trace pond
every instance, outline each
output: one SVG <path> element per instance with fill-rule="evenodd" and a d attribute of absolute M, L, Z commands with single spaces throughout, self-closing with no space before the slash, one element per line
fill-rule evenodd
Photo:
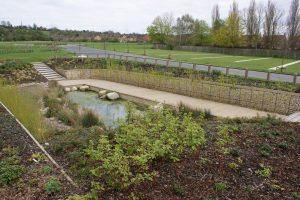
<path fill-rule="evenodd" d="M 72 91 L 74 92 L 69 92 L 67 95 L 70 101 L 77 104 L 83 108 L 88 109 L 92 111 L 96 114 L 98 115 L 105 125 L 105 126 L 114 128 L 117 127 L 120 121 L 125 119 L 127 115 L 127 108 L 128 102 L 123 100 L 111 101 L 99 99 L 98 94 L 94 92 L 86 92 Z"/>

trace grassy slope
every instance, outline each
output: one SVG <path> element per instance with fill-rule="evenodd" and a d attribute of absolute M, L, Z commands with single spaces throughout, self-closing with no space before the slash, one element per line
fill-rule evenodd
<path fill-rule="evenodd" d="M 171 59 L 179 61 L 183 61 L 192 63 L 203 64 L 207 64 L 217 66 L 231 67 L 240 68 L 248 68 L 253 70 L 257 70 L 268 71 L 269 68 L 280 66 L 283 64 L 286 64 L 297 60 L 290 59 L 272 58 L 264 60 L 259 60 L 247 62 L 236 62 L 234 61 L 245 60 L 258 59 L 261 57 L 239 56 L 234 56 L 221 54 L 201 52 L 189 52 L 169 50 L 158 50 L 152 49 L 152 44 L 146 44 L 145 47 L 147 56 L 150 56 L 165 59 L 167 59 L 169 54 L 171 55 Z M 141 55 L 144 54 L 144 45 L 142 44 L 131 43 L 127 44 L 121 43 L 106 43 L 106 50 L 115 50 L 119 52 L 129 52 L 133 54 Z M 287 67 L 283 72 L 290 73 L 300 73 L 300 63 Z M 104 43 L 96 43 L 89 42 L 80 44 L 89 47 L 95 48 L 104 49 Z M 223 57 L 227 55 L 229 57 Z M 215 59 L 210 57 L 216 57 Z M 221 57 L 223 58 L 216 58 Z"/>

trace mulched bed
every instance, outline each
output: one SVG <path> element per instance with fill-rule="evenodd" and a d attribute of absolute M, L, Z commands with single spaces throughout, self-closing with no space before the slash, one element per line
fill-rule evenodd
<path fill-rule="evenodd" d="M 187 155 L 179 162 L 175 163 L 164 161 L 158 161 L 153 165 L 153 169 L 159 172 L 159 176 L 152 182 L 146 182 L 122 192 L 109 191 L 101 195 L 108 199 L 127 199 L 132 192 L 141 199 L 160 199 L 164 200 L 169 199 L 235 199 L 239 200 L 244 199 L 271 200 L 276 199 L 281 200 L 286 199 L 288 200 L 299 199 L 300 191 L 300 126 L 296 124 L 285 123 L 273 124 L 248 123 L 236 124 L 239 128 L 238 132 L 232 135 L 234 139 L 234 143 L 227 146 L 229 149 L 233 148 L 238 149 L 239 153 L 225 154 L 216 146 L 217 132 L 216 125 L 220 123 L 214 121 L 210 121 L 205 124 L 207 135 L 207 142 L 205 147 L 199 150 L 192 155 Z M 271 167 L 272 173 L 270 177 L 262 177 L 257 174 L 257 170 L 261 169 L 260 164 Z M 273 151 L 269 157 L 263 157 L 260 153 L 260 148 L 264 145 L 269 145 Z M 224 183 L 226 186 L 226 190 L 217 192 L 216 183 Z M 238 169 L 233 169 L 229 167 L 229 163 L 238 163 Z"/>
<path fill-rule="evenodd" d="M 42 152 L 27 134 L 0 104 L 0 149 L 8 147 L 14 147 L 20 149 L 20 155 L 22 159 L 21 164 L 25 167 L 25 171 L 21 177 L 14 183 L 8 186 L 2 187 L 0 185 L 0 199 L 40 199 L 64 199 L 72 194 L 78 193 L 79 190 L 71 185 L 54 165 L 49 161 L 44 161 L 36 163 L 31 158 L 33 153 L 42 153 Z M 55 177 L 59 179 L 62 184 L 62 188 L 60 192 L 50 196 L 46 193 L 44 189 L 45 185 L 51 178 L 51 177 Z M 50 166 L 53 170 L 48 174 L 44 174 L 42 170 L 44 166 Z"/>

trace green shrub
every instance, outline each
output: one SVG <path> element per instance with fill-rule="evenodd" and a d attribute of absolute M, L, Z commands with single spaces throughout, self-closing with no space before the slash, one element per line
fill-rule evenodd
<path fill-rule="evenodd" d="M 62 184 L 60 182 L 57 178 L 52 178 L 46 183 L 45 188 L 45 190 L 48 195 L 51 195 L 55 193 L 60 192 L 62 188 Z"/>
<path fill-rule="evenodd" d="M 49 173 L 50 175 L 52 171 L 52 167 L 47 165 L 43 167 L 41 171 L 43 172 L 41 173 L 48 175 Z"/>
<path fill-rule="evenodd" d="M 264 157 L 269 157 L 271 155 L 272 151 L 272 147 L 271 146 L 267 144 L 263 144 L 259 149 L 260 155 Z"/>
<path fill-rule="evenodd" d="M 235 170 L 239 169 L 239 165 L 237 163 L 231 162 L 233 163 L 229 163 L 228 166 L 229 168 Z"/>
<path fill-rule="evenodd" d="M 184 186 L 183 186 L 179 183 L 175 183 L 173 186 L 174 193 L 179 196 L 184 196 L 185 194 L 185 190 Z"/>
<path fill-rule="evenodd" d="M 144 113 L 144 115 L 132 116 L 130 120 L 126 123 L 121 124 L 117 131 L 109 141 L 108 136 L 102 135 L 100 141 L 95 145 L 92 141 L 86 152 L 92 160 L 98 163 L 92 171 L 94 176 L 99 178 L 97 188 L 107 189 L 108 188 L 121 189 L 126 188 L 132 184 L 136 184 L 148 180 L 152 180 L 156 173 L 148 170 L 151 162 L 157 159 L 162 158 L 170 159 L 174 161 L 178 161 L 182 153 L 188 153 L 194 151 L 205 142 L 204 131 L 192 118 L 190 114 L 184 114 L 180 117 L 176 116 L 169 110 L 165 110 L 157 112 L 151 110 Z"/>
<path fill-rule="evenodd" d="M 21 158 L 19 155 L 19 150 L 15 148 L 8 147 L 3 149 L 0 155 L 1 160 L 0 163 L 0 186 L 2 185 L 6 185 L 10 184 L 18 179 L 23 173 L 25 168 L 21 164 Z"/>
<path fill-rule="evenodd" d="M 239 157 L 241 153 L 240 150 L 241 149 L 236 148 L 232 148 L 229 150 L 229 154 L 234 157 Z"/>
<path fill-rule="evenodd" d="M 81 122 L 82 126 L 86 128 L 98 125 L 99 124 L 99 120 L 98 116 L 91 111 L 86 112 L 83 116 L 82 115 Z"/>
<path fill-rule="evenodd" d="M 269 178 L 272 174 L 272 168 L 268 166 L 266 166 L 262 164 L 260 164 L 260 169 L 256 170 L 255 173 L 260 176 L 265 178 Z"/>
<path fill-rule="evenodd" d="M 5 62 L 2 66 L 1 64 L 0 70 L 0 74 L 3 73 L 8 73 L 13 71 L 14 70 L 21 70 L 31 68 L 34 66 L 32 64 L 20 61 L 7 61 L 9 62 Z"/>
<path fill-rule="evenodd" d="M 226 192 L 228 188 L 226 184 L 222 182 L 217 182 L 216 184 L 215 182 L 214 188 L 217 193 L 222 193 Z"/>
<path fill-rule="evenodd" d="M 278 146 L 280 148 L 285 150 L 289 148 L 289 145 L 285 142 L 281 142 L 283 143 L 279 143 Z"/>

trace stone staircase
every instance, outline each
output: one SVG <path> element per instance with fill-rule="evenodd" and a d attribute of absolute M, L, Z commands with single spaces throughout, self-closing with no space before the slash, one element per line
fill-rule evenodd
<path fill-rule="evenodd" d="M 300 112 L 296 112 L 298 113 L 295 113 L 286 117 L 285 120 L 285 121 L 292 122 L 300 122 Z"/>
<path fill-rule="evenodd" d="M 32 63 L 35 69 L 48 80 L 51 81 L 55 81 L 64 80 L 66 79 L 55 71 L 45 64 L 40 62 L 34 62 L 36 63 Z"/>

